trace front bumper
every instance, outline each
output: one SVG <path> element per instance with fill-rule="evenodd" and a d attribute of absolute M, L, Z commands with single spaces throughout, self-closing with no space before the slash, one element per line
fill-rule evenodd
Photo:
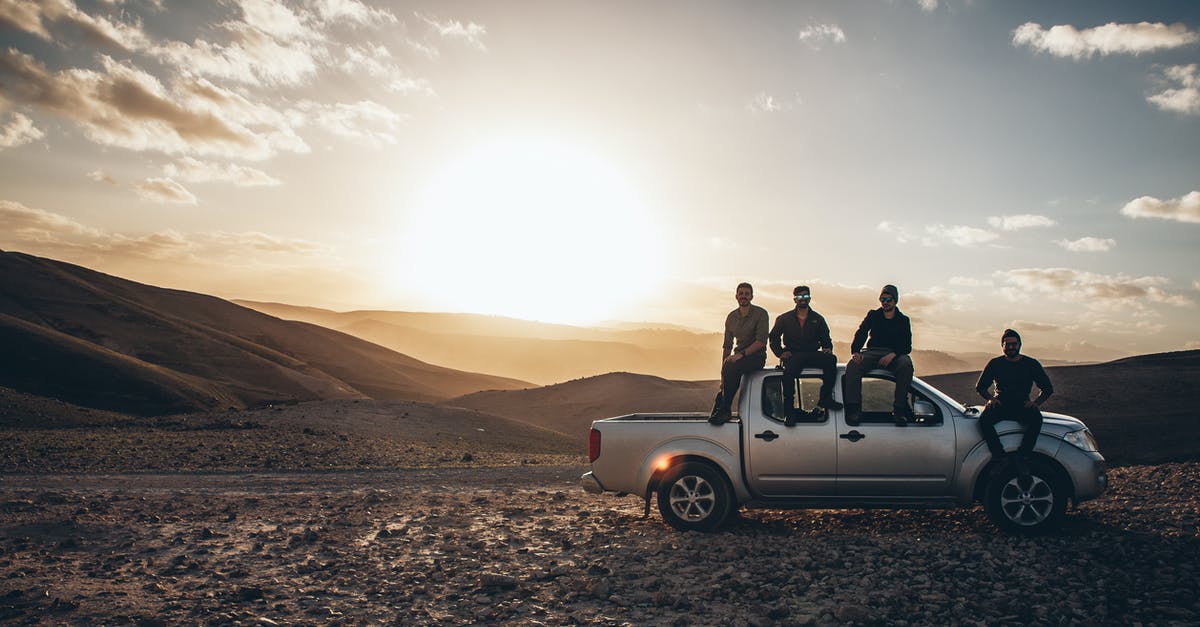
<path fill-rule="evenodd" d="M 582 488 L 587 492 L 593 494 L 600 494 L 605 491 L 603 487 L 591 471 L 590 471 L 580 476 L 580 483 Z"/>

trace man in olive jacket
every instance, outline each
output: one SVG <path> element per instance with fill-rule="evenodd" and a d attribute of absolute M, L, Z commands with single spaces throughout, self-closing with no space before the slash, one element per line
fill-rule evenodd
<path fill-rule="evenodd" d="M 783 393 L 786 426 L 794 426 L 799 410 L 794 408 L 795 382 L 805 367 L 822 368 L 822 385 L 820 389 L 819 406 L 828 409 L 842 409 L 842 404 L 832 399 L 832 392 L 837 373 L 837 357 L 832 353 L 833 347 L 828 324 L 822 315 L 811 309 L 811 292 L 809 286 L 801 285 L 793 289 L 795 308 L 778 316 L 769 335 L 769 344 L 773 353 L 782 360 L 784 369 Z"/>

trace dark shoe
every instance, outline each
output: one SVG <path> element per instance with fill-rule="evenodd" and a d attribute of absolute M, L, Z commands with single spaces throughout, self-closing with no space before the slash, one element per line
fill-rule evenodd
<path fill-rule="evenodd" d="M 794 427 L 796 423 L 796 418 L 797 410 L 790 409 L 785 412 L 785 416 L 784 423 L 785 427 Z"/>
<path fill-rule="evenodd" d="M 830 410 L 840 410 L 844 408 L 843 404 L 831 398 L 827 398 L 822 400 L 818 403 L 820 406 Z"/>
<path fill-rule="evenodd" d="M 857 406 L 851 405 L 846 408 L 845 420 L 848 426 L 859 426 L 861 419 L 861 409 Z"/>
<path fill-rule="evenodd" d="M 708 422 L 713 425 L 719 426 L 724 424 L 733 418 L 730 409 L 719 409 L 710 416 Z"/>

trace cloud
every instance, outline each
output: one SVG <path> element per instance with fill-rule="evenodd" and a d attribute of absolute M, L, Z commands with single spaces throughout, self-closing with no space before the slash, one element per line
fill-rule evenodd
<path fill-rule="evenodd" d="M 224 25 L 232 40 L 228 45 L 199 39 L 190 44 L 174 41 L 158 45 L 149 51 L 153 57 L 194 74 L 233 81 L 248 85 L 285 86 L 299 86 L 305 84 L 316 75 L 319 61 L 328 55 L 322 44 L 310 40 L 316 36 L 281 41 L 270 34 L 245 23 L 231 22 Z"/>
<path fill-rule="evenodd" d="M 1155 77 L 1156 81 L 1164 85 L 1172 85 L 1172 87 L 1163 87 L 1161 91 L 1147 97 L 1147 101 L 1163 110 L 1176 112 L 1191 115 L 1200 115 L 1200 75 L 1196 64 L 1171 66 L 1162 71 L 1161 75 Z"/>
<path fill-rule="evenodd" d="M 998 283 L 1006 287 L 1005 294 L 1011 300 L 1028 300 L 1027 296 L 1031 294 L 1043 296 L 1054 300 L 1086 303 L 1094 299 L 1109 300 L 1119 300 L 1124 304 L 1139 301 L 1168 304 L 1176 306 L 1194 306 L 1195 302 L 1184 296 L 1166 292 L 1162 287 L 1170 282 L 1166 278 L 1158 276 L 1132 277 L 1124 274 L 1107 275 L 1060 267 L 1056 268 L 1029 268 L 999 271 L 994 274 Z"/>
<path fill-rule="evenodd" d="M 920 5 L 921 9 L 928 12 L 936 10 L 939 4 L 939 0 L 918 0 L 918 4 Z"/>
<path fill-rule="evenodd" d="M 46 41 L 52 41 L 51 27 L 73 29 L 72 38 L 77 37 L 94 46 L 110 50 L 133 51 L 146 47 L 149 40 L 142 30 L 141 24 L 114 21 L 102 16 L 93 16 L 81 11 L 72 0 L 51 0 L 42 2 L 0 2 L 0 28 L 6 27 L 32 34 Z"/>
<path fill-rule="evenodd" d="M 1054 240 L 1054 242 L 1066 250 L 1073 252 L 1109 252 L 1116 244 L 1116 240 L 1108 238 L 1084 237 L 1076 240 L 1065 240 L 1067 239 Z"/>
<path fill-rule="evenodd" d="M 308 123 L 313 124 L 339 137 L 373 146 L 396 143 L 396 137 L 391 133 L 406 117 L 370 100 L 351 104 L 341 103 L 327 105 L 306 100 L 298 106 L 298 110 L 304 113 Z"/>
<path fill-rule="evenodd" d="M 972 277 L 953 276 L 947 281 L 951 285 L 961 287 L 984 287 L 992 285 L 990 281 L 986 281 Z"/>
<path fill-rule="evenodd" d="M 892 234 L 895 240 L 899 243 L 908 243 L 916 238 L 906 226 L 895 224 L 889 221 L 883 221 L 876 225 L 876 230 L 885 233 Z"/>
<path fill-rule="evenodd" d="M 982 229 L 966 226 L 947 226 L 939 224 L 926 226 L 926 233 L 930 236 L 923 240 L 926 245 L 936 245 L 937 240 L 946 241 L 961 247 L 968 247 L 992 242 L 999 238 L 998 234 Z"/>
<path fill-rule="evenodd" d="M 178 204 L 188 204 L 193 205 L 197 204 L 197 198 L 182 185 L 170 178 L 149 178 L 134 185 L 134 189 L 140 198 L 154 202 Z"/>
<path fill-rule="evenodd" d="M 142 71 L 106 56 L 101 57 L 103 72 L 77 68 L 52 73 L 33 57 L 10 48 L 0 53 L 0 93 L 14 100 L 38 106 L 72 120 L 81 125 L 89 139 L 100 144 L 138 150 L 156 150 L 169 153 L 220 154 L 262 159 L 273 152 L 268 138 L 222 115 L 213 109 L 190 108 L 182 102 L 179 94 L 169 94 L 158 79 Z"/>
<path fill-rule="evenodd" d="M 118 183 L 113 176 L 107 172 L 97 169 L 99 170 L 94 170 L 86 174 L 87 178 L 95 182 L 104 183 L 111 185 L 115 185 Z"/>
<path fill-rule="evenodd" d="M 1192 340 L 1185 343 L 1184 348 L 1187 350 L 1193 350 L 1200 349 L 1200 340 Z"/>
<path fill-rule="evenodd" d="M 1027 22 L 1013 31 L 1012 45 L 1017 46 L 1027 46 L 1038 52 L 1046 52 L 1055 56 L 1078 59 L 1089 58 L 1097 54 L 1104 56 L 1111 54 L 1139 54 L 1189 45 L 1200 41 L 1200 36 L 1182 23 L 1171 24 L 1141 22 L 1136 24 L 1123 24 L 1111 23 L 1088 29 L 1080 30 L 1070 25 L 1058 25 L 1045 29 L 1039 23 Z"/>
<path fill-rule="evenodd" d="M 187 156 L 165 166 L 164 173 L 169 177 L 193 183 L 220 182 L 228 182 L 241 187 L 279 186 L 282 182 L 260 170 L 230 163 L 221 164 L 209 162 L 203 162 Z"/>
<path fill-rule="evenodd" d="M 1200 191 L 1193 191 L 1179 199 L 1160 200 L 1150 196 L 1143 196 L 1127 203 L 1121 210 L 1122 215 L 1134 218 L 1158 218 L 1190 223 L 1200 223 Z"/>
<path fill-rule="evenodd" d="M 433 31 L 445 39 L 460 40 L 480 51 L 485 52 L 488 50 L 482 40 L 487 28 L 473 22 L 463 23 L 456 20 L 442 20 L 417 14 L 417 16 L 433 29 Z"/>
<path fill-rule="evenodd" d="M 364 26 L 382 24 L 395 24 L 399 20 L 387 10 L 371 8 L 356 0 L 317 0 L 313 5 L 322 22 L 326 23 L 337 22 L 344 22 Z"/>
<path fill-rule="evenodd" d="M 1055 226 L 1056 221 L 1046 216 L 1029 214 L 1018 214 L 1020 215 L 1000 216 L 993 216 L 988 218 L 988 222 L 993 228 L 997 228 L 1004 231 L 1013 231 L 1030 228 Z"/>
<path fill-rule="evenodd" d="M 35 254 L 69 258 L 86 265 L 150 259 L 184 262 L 206 273 L 213 263 L 228 263 L 243 268 L 248 261 L 273 259 L 281 264 L 299 257 L 312 257 L 327 261 L 332 252 L 326 245 L 306 240 L 282 237 L 259 232 L 235 232 L 213 231 L 185 234 L 170 229 L 151 233 L 129 234 L 102 230 L 86 226 L 64 216 L 40 209 L 31 208 L 14 201 L 0 200 L 0 221 L 7 226 L 0 234 L 0 248 L 21 250 Z"/>
<path fill-rule="evenodd" d="M 14 112 L 8 116 L 9 120 L 0 124 L 0 149 L 17 147 L 41 139 L 44 135 L 43 131 L 35 127 L 32 120 L 20 113 Z"/>
<path fill-rule="evenodd" d="M 1006 328 L 1011 328 L 1017 330 L 1022 333 L 1026 331 L 1039 332 L 1052 332 L 1065 329 L 1061 325 L 1050 323 L 1045 323 L 1023 320 L 1013 320 L 1006 325 Z"/>
<path fill-rule="evenodd" d="M 761 90 L 751 98 L 749 102 L 745 105 L 746 110 L 756 113 L 772 113 L 782 111 L 791 108 L 791 104 L 777 100 L 772 96 Z"/>
<path fill-rule="evenodd" d="M 798 36 L 799 41 L 804 43 L 814 49 L 819 49 L 826 43 L 840 44 L 846 42 L 846 37 L 844 32 L 837 24 L 817 24 L 807 26 L 799 31 Z"/>

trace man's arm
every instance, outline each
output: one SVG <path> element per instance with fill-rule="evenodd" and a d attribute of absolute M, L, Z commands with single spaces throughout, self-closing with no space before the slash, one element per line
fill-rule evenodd
<path fill-rule="evenodd" d="M 905 316 L 902 321 L 900 333 L 897 343 L 899 346 L 894 347 L 893 350 L 897 355 L 906 355 L 912 353 L 912 340 L 911 319 Z"/>
<path fill-rule="evenodd" d="M 993 395 L 989 391 L 994 379 L 992 371 L 992 362 L 989 362 L 981 373 L 976 385 L 976 391 L 984 400 L 989 402 L 993 399 Z"/>
<path fill-rule="evenodd" d="M 783 349 L 781 339 L 783 332 L 783 322 L 784 316 L 780 316 L 776 321 L 769 334 L 769 346 L 776 357 L 782 357 Z"/>
<path fill-rule="evenodd" d="M 828 351 L 832 352 L 833 346 L 829 327 L 827 322 L 822 316 L 821 320 L 821 324 L 818 329 L 818 335 L 817 340 L 820 347 Z"/>
<path fill-rule="evenodd" d="M 1036 362 L 1036 370 L 1034 374 L 1034 382 L 1038 387 L 1040 392 L 1038 397 L 1033 402 L 1034 405 L 1039 406 L 1043 404 L 1054 392 L 1053 386 L 1045 370 L 1041 365 L 1040 362 Z"/>
<path fill-rule="evenodd" d="M 768 316 L 765 310 L 761 310 L 762 314 L 758 318 L 755 323 L 755 341 L 743 350 L 743 355 L 749 355 L 765 349 L 768 341 Z"/>
<path fill-rule="evenodd" d="M 872 317 L 874 310 L 870 310 L 864 318 L 854 336 L 851 345 L 851 354 L 857 354 L 862 349 L 867 339 L 870 330 Z"/>

